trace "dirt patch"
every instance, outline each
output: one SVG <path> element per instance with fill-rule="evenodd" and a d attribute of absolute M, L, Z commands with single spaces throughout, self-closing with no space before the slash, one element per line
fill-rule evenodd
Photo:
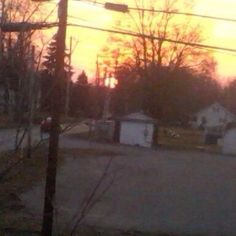
<path fill-rule="evenodd" d="M 30 229 L 40 225 L 33 219 L 32 215 L 30 215 L 24 210 L 24 206 L 19 196 L 23 192 L 29 189 L 36 183 L 41 180 L 45 176 L 47 163 L 47 148 L 43 146 L 38 149 L 37 150 L 30 159 L 24 157 L 23 152 L 20 151 L 16 153 L 12 151 L 13 152 L 6 152 L 1 154 L 1 173 L 4 173 L 0 181 L 0 229 L 10 228 Z M 3 172 L 8 169 L 6 173 Z M 14 166 L 11 168 L 9 167 Z"/>
<path fill-rule="evenodd" d="M 1 186 L 0 190 L 1 196 L 9 193 L 16 192 L 21 192 L 25 190 L 34 183 L 45 175 L 45 171 L 47 162 L 47 151 L 46 147 L 41 147 L 33 154 L 32 158 L 28 158 L 24 157 L 23 151 L 13 152 L 7 152 L 2 155 L 1 162 L 2 174 L 6 169 L 10 169 L 3 177 L 0 182 Z"/>
<path fill-rule="evenodd" d="M 0 184 L 0 235 L 13 236 L 17 236 L 40 235 L 42 219 L 30 214 L 25 210 L 20 198 L 20 193 L 29 189 L 33 186 L 45 176 L 47 161 L 47 148 L 42 146 L 34 155 L 32 159 L 23 159 L 22 162 L 13 169 Z M 125 231 L 95 227 L 81 226 L 78 231 L 74 236 L 80 235 L 85 236 L 137 236 L 175 236 L 161 233 L 148 233 L 136 231 Z M 101 149 L 83 149 L 76 148 L 72 149 L 60 149 L 59 165 L 63 163 L 64 158 L 67 154 L 75 157 L 94 157 L 109 156 L 122 155 L 122 153 L 115 152 L 111 150 Z M 5 159 L 5 163 L 8 163 L 8 158 L 12 157 L 16 160 L 22 158 L 22 153 L 7 153 L 7 156 L 2 159 Z M 70 231 L 69 233 L 62 234 L 59 236 L 65 236 L 70 235 Z"/>
<path fill-rule="evenodd" d="M 25 158 L 22 151 L 15 153 L 14 151 L 1 153 L 0 164 L 0 173 L 3 173 L 9 167 L 13 166 L 0 180 L 0 235 L 37 235 L 36 231 L 40 231 L 42 219 L 39 219 L 27 212 L 20 198 L 20 194 L 28 190 L 41 180 L 45 178 L 47 163 L 47 147 L 43 146 L 36 151 L 31 159 Z M 60 166 L 67 155 L 77 158 L 109 156 L 121 155 L 121 153 L 103 149 L 83 149 L 76 148 L 72 149 L 61 149 L 59 153 L 58 164 Z M 28 232 L 34 232 L 31 234 Z"/>

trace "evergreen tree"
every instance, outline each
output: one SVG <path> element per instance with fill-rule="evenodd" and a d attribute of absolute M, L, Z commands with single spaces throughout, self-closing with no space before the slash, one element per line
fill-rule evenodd
<path fill-rule="evenodd" d="M 41 99 L 42 97 L 41 103 L 41 107 L 43 111 L 49 111 L 51 106 L 51 99 L 53 99 L 54 98 L 50 96 L 52 88 L 54 85 L 54 81 L 56 81 L 55 75 L 56 65 L 56 35 L 55 35 L 50 43 L 47 48 L 47 53 L 45 57 L 44 55 L 44 62 L 42 63 L 43 67 L 43 70 L 41 76 Z M 61 77 L 61 80 L 63 84 L 62 88 L 64 88 L 62 92 L 61 102 L 62 112 L 65 105 L 66 87 L 67 80 L 70 79 L 72 74 L 73 74 L 72 69 L 72 68 L 67 62 L 67 61 L 69 54 L 65 53 L 65 60 L 64 75 L 62 79 Z"/>
<path fill-rule="evenodd" d="M 46 57 L 45 55 L 44 57 L 45 61 L 42 63 L 44 67 L 44 71 L 49 75 L 54 76 L 55 72 L 56 62 L 56 36 L 55 34 L 52 40 L 49 44 L 46 51 L 47 51 Z M 72 67 L 68 65 L 67 60 L 69 56 L 69 54 L 67 53 L 65 53 L 65 65 L 64 69 L 65 73 L 69 73 L 69 71 L 72 71 Z"/>
<path fill-rule="evenodd" d="M 87 86 L 88 84 L 88 78 L 85 72 L 83 70 L 82 72 L 78 77 L 76 83 L 76 84 L 80 85 L 84 86 L 82 85 Z"/>
<path fill-rule="evenodd" d="M 91 88 L 88 82 L 88 78 L 85 72 L 83 70 L 82 72 L 78 77 L 75 83 L 72 88 L 70 107 L 71 115 L 76 116 L 81 116 L 86 117 L 90 116 L 91 112 L 91 98 L 90 91 L 91 93 Z"/>

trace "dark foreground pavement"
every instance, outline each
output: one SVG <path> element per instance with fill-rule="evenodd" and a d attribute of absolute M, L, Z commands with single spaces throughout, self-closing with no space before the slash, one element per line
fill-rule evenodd
<path fill-rule="evenodd" d="M 236 158 L 232 157 L 198 152 L 159 150 L 154 150 L 132 147 L 105 145 L 62 137 L 61 146 L 68 148 L 89 148 L 101 150 L 108 150 L 118 153 L 113 158 L 112 164 L 108 174 L 100 190 L 107 186 L 114 175 L 115 179 L 110 189 L 102 197 L 86 216 L 84 223 L 118 229 L 173 233 L 182 235 L 231 236 L 236 236 Z M 109 155 L 89 157 L 79 156 L 75 154 L 68 154 L 63 165 L 58 169 L 56 208 L 57 208 L 56 227 L 60 229 L 71 226 L 72 217 L 80 212 L 81 204 L 88 194 L 94 187 L 102 174 L 109 159 Z M 27 208 L 36 217 L 41 217 L 43 205 L 44 181 L 38 183 L 28 192 L 24 193 L 21 197 Z"/>

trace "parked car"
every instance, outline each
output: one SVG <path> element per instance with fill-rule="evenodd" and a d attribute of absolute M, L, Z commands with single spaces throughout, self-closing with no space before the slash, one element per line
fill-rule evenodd
<path fill-rule="evenodd" d="M 40 133 L 41 139 L 43 138 L 43 134 L 45 134 L 46 132 L 46 134 L 50 133 L 51 129 L 52 122 L 52 118 L 50 117 L 46 117 L 48 118 L 43 119 L 41 123 L 40 124 Z M 60 128 L 59 132 L 62 132 L 63 130 L 62 124 L 61 126 L 60 124 Z"/>
<path fill-rule="evenodd" d="M 52 118 L 50 117 L 45 118 L 47 119 L 42 120 L 41 125 L 40 123 L 40 128 L 41 132 L 46 133 L 50 132 L 51 128 L 51 126 Z"/>

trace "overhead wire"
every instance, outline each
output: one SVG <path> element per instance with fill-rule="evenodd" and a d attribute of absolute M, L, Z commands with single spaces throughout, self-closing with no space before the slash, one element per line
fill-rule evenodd
<path fill-rule="evenodd" d="M 179 44 L 186 45 L 199 48 L 204 48 L 214 50 L 230 52 L 236 53 L 236 49 L 221 47 L 217 46 L 209 45 L 204 44 L 187 42 L 183 41 L 164 38 L 143 34 L 132 32 L 118 30 L 108 29 L 97 27 L 82 25 L 78 24 L 68 23 L 68 26 L 84 28 L 106 32 L 120 34 L 127 35 L 135 37 L 141 37 L 156 40 Z"/>
<path fill-rule="evenodd" d="M 68 14 L 68 18 L 76 19 L 79 20 L 83 21 L 88 22 L 88 20 L 80 17 L 69 15 Z"/>
<path fill-rule="evenodd" d="M 182 15 L 194 17 L 205 18 L 213 20 L 225 21 L 232 22 L 236 23 L 236 18 L 230 18 L 215 16 L 206 15 L 194 13 L 187 12 L 183 12 L 175 10 L 171 11 L 165 10 L 159 10 L 150 8 L 146 8 L 130 7 L 128 5 L 128 10 L 137 11 L 151 12 L 156 13 L 172 14 L 175 15 Z M 105 3 L 99 2 L 100 1 L 83 0 L 79 0 L 81 1 L 88 2 L 95 5 L 99 5 L 105 7 Z"/>
<path fill-rule="evenodd" d="M 104 29 L 96 27 L 88 26 L 84 26 L 84 28 L 86 28 L 114 33 L 127 35 L 137 37 L 142 37 L 165 41 L 174 43 L 187 45 L 195 47 L 204 48 L 208 50 L 209 51 L 214 51 L 215 53 L 228 54 L 226 55 L 236 56 L 236 49 L 226 48 L 217 46 L 207 45 L 196 43 L 191 43 L 187 42 L 161 38 L 148 35 L 141 35 L 138 33 L 132 32 L 128 30 L 122 29 L 115 30 L 111 29 Z M 221 20 L 225 21 L 234 22 L 236 23 L 236 19 L 226 18 L 216 16 L 212 16 L 197 14 L 185 12 L 173 11 L 169 11 L 152 9 L 142 8 L 132 7 L 128 7 L 129 10 L 144 11 L 155 12 L 169 14 L 183 15 L 197 17 L 208 18 L 214 20 Z M 82 1 L 88 2 L 95 5 L 99 5 L 105 7 L 105 3 L 99 2 L 100 1 L 83 0 L 79 0 Z M 78 19 L 86 21 L 85 19 L 82 19 L 78 17 L 70 16 L 76 19 Z M 77 26 L 83 28 L 82 24 Z"/>

